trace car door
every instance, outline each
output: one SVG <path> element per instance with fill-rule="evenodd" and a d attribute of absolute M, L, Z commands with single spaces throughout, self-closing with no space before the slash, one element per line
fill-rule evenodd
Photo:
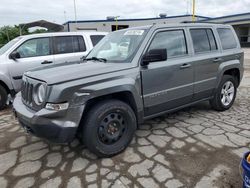
<path fill-rule="evenodd" d="M 155 49 L 167 49 L 167 61 L 152 62 L 147 66 L 141 67 L 142 86 L 144 105 L 145 116 L 148 116 L 173 109 L 189 103 L 192 99 L 193 93 L 194 71 L 192 61 L 189 55 L 188 48 L 187 49 L 186 31 L 183 29 L 173 29 L 167 30 L 158 31 L 154 36 L 149 46 L 147 51 Z"/>
<path fill-rule="evenodd" d="M 17 52 L 20 57 L 14 60 L 15 59 L 10 59 L 10 63 L 8 65 L 9 74 L 10 74 L 12 81 L 12 83 L 16 91 L 19 91 L 21 87 L 22 77 L 23 73 L 26 71 L 36 68 L 36 67 L 45 66 L 53 63 L 53 56 L 51 52 L 51 42 L 49 37 L 43 37 L 39 38 L 29 39 L 25 41 L 11 53 L 16 52 Z"/>
<path fill-rule="evenodd" d="M 213 30 L 212 28 L 191 28 L 190 31 L 192 41 L 193 49 L 193 56 L 195 77 L 194 92 L 194 101 L 205 99 L 212 96 L 212 93 L 216 85 L 216 81 L 218 69 L 220 64 L 222 60 L 221 53 L 218 49 L 218 47 Z"/>
<path fill-rule="evenodd" d="M 82 35 L 78 35 L 76 36 L 57 36 L 53 37 L 53 46 L 55 62 L 56 64 L 60 63 L 71 62 L 80 61 L 81 59 L 82 58 L 86 56 L 88 52 L 87 53 L 87 48 L 86 43 Z"/>

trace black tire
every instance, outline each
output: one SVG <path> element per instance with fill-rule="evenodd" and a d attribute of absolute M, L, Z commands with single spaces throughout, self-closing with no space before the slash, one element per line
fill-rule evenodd
<path fill-rule="evenodd" d="M 8 94 L 6 90 L 3 86 L 0 85 L 0 110 L 2 110 L 6 105 L 6 103 L 8 98 Z"/>
<path fill-rule="evenodd" d="M 110 157 L 117 154 L 121 152 L 128 146 L 132 139 L 136 130 L 137 126 L 136 116 L 135 116 L 134 112 L 129 105 L 121 101 L 117 100 L 105 100 L 93 106 L 87 114 L 83 122 L 82 129 L 82 140 L 83 142 L 89 150 L 99 157 Z"/>
<path fill-rule="evenodd" d="M 210 104 L 214 110 L 220 111 L 224 111 L 230 109 L 233 104 L 235 100 L 237 92 L 237 82 L 236 78 L 230 75 L 224 75 L 222 78 L 221 82 L 220 82 L 219 86 L 215 92 L 214 98 L 210 100 Z M 233 95 L 231 100 L 227 105 L 223 104 L 222 99 L 223 95 L 222 94 L 222 90 L 226 83 L 232 83 L 233 85 L 234 95 Z"/>

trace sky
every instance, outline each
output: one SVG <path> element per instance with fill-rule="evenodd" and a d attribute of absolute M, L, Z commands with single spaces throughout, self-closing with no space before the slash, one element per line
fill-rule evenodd
<path fill-rule="evenodd" d="M 191 0 L 98 0 L 75 0 L 77 9 L 77 20 L 85 20 L 106 19 L 107 16 L 120 16 L 121 19 L 132 18 L 143 18 L 156 17 L 161 13 L 165 13 L 169 16 L 181 15 L 191 13 Z M 0 26 L 17 24 L 40 20 L 41 19 L 61 24 L 67 21 L 75 19 L 74 12 L 74 0 L 0 0 Z M 198 15 L 212 17 L 222 16 L 241 13 L 250 12 L 250 0 L 196 0 L 196 14 Z"/>

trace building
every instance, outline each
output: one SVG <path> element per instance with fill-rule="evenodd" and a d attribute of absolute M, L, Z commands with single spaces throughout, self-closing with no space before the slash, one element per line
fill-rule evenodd
<path fill-rule="evenodd" d="M 178 23 L 186 21 L 192 21 L 192 15 L 188 15 L 170 16 L 162 15 L 159 17 L 151 18 L 131 19 L 118 19 L 117 21 L 113 18 L 114 19 L 98 20 L 85 20 L 77 21 L 77 23 L 74 21 L 69 21 L 63 24 L 65 29 L 65 31 L 103 31 L 108 32 L 115 31 L 118 24 L 118 29 L 122 29 L 132 27 L 147 25 L 158 24 L 174 23 Z M 208 18 L 209 17 L 197 16 L 196 15 L 196 20 L 200 21 Z"/>
<path fill-rule="evenodd" d="M 205 22 L 218 23 L 222 23 L 229 24 L 233 26 L 238 36 L 242 47 L 250 47 L 250 12 L 248 13 L 238 14 L 225 16 L 213 18 L 210 18 L 202 20 L 201 22 Z"/>
<path fill-rule="evenodd" d="M 76 21 L 69 21 L 63 24 L 65 31 L 101 31 L 110 32 L 116 30 L 116 28 L 121 29 L 132 27 L 147 25 L 173 23 L 188 22 L 192 21 L 192 15 L 167 16 L 161 13 L 159 17 L 152 18 L 130 19 L 119 19 L 116 21 L 113 17 L 112 19 L 108 18 L 105 20 L 85 20 L 74 22 Z M 219 17 L 212 18 L 208 17 L 200 16 L 196 15 L 195 17 L 197 22 L 223 23 L 232 25 L 234 28 L 238 36 L 241 43 L 242 47 L 250 47 L 250 12 L 248 13 L 238 14 Z"/>

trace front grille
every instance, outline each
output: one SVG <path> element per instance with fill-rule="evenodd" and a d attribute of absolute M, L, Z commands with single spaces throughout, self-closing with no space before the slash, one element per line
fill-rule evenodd
<path fill-rule="evenodd" d="M 34 88 L 32 83 L 28 82 L 28 80 L 24 80 L 26 81 L 23 81 L 21 90 L 22 98 L 24 103 L 30 106 L 32 106 L 32 100 L 33 92 Z"/>
<path fill-rule="evenodd" d="M 45 103 L 45 102 L 39 105 L 34 101 L 33 97 L 36 91 L 37 86 L 46 82 L 42 82 L 39 80 L 34 79 L 24 75 L 22 84 L 21 91 L 22 100 L 25 105 L 31 109 L 35 111 L 39 111 L 40 110 L 44 107 Z"/>

